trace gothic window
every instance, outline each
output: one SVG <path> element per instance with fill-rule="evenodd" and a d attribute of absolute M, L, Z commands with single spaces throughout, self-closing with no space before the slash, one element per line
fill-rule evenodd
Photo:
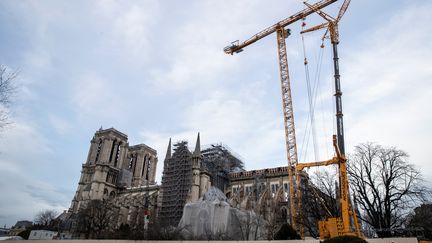
<path fill-rule="evenodd" d="M 146 173 L 146 180 L 149 180 L 150 172 L 152 163 L 151 162 L 150 156 L 148 159 L 148 165 Z"/>
<path fill-rule="evenodd" d="M 134 156 L 135 155 L 131 155 L 130 160 L 129 158 L 128 170 L 130 170 L 130 172 L 133 166 Z"/>
<path fill-rule="evenodd" d="M 285 221 L 287 218 L 287 209 L 283 207 L 282 206 L 281 211 L 282 219 Z"/>
<path fill-rule="evenodd" d="M 117 141 L 118 140 L 114 139 L 110 153 L 109 162 L 110 163 L 111 163 L 115 148 Z"/>
<path fill-rule="evenodd" d="M 108 189 L 105 188 L 104 190 L 103 199 L 107 199 L 108 197 Z"/>
<path fill-rule="evenodd" d="M 149 162 L 150 160 L 148 155 L 145 155 L 144 157 L 142 170 L 141 175 L 141 177 L 144 176 L 145 170 L 146 161 L 148 158 Z"/>
<path fill-rule="evenodd" d="M 146 177 L 147 175 L 147 180 L 150 180 L 150 174 L 152 165 L 150 157 L 149 160 L 147 169 L 147 173 Z"/>
<path fill-rule="evenodd" d="M 287 192 L 288 190 L 288 183 L 284 183 L 283 185 L 284 187 L 284 191 Z"/>
<path fill-rule="evenodd" d="M 238 192 L 239 189 L 238 186 L 234 186 L 236 187 L 233 187 L 233 192 L 234 194 Z"/>
<path fill-rule="evenodd" d="M 280 185 L 276 184 L 271 184 L 271 187 L 272 197 L 274 197 L 278 189 L 278 186 Z"/>
<path fill-rule="evenodd" d="M 275 195 L 276 189 L 275 188 L 275 184 L 272 184 L 271 187 L 271 194 L 273 198 Z"/>
<path fill-rule="evenodd" d="M 113 191 L 112 190 L 109 196 L 111 200 L 112 199 L 115 197 L 115 192 Z"/>
<path fill-rule="evenodd" d="M 114 174 L 112 180 L 112 184 L 116 184 L 117 182 L 117 178 L 118 174 Z"/>
<path fill-rule="evenodd" d="M 117 182 L 118 173 L 112 170 L 111 170 L 109 171 L 108 172 L 106 178 L 106 182 L 110 183 L 115 185 Z"/>
<path fill-rule="evenodd" d="M 116 155 L 115 156 L 114 167 L 117 167 L 118 163 L 120 157 L 121 147 L 120 147 L 122 143 L 120 141 L 117 145 Z"/>
<path fill-rule="evenodd" d="M 128 168 L 132 173 L 132 175 L 134 175 L 136 164 L 138 155 L 137 157 L 137 154 L 133 154 L 130 159 Z"/>
<path fill-rule="evenodd" d="M 96 153 L 95 161 L 96 163 L 99 159 L 100 153 L 101 153 L 102 145 L 102 139 L 99 139 L 99 141 Z"/>

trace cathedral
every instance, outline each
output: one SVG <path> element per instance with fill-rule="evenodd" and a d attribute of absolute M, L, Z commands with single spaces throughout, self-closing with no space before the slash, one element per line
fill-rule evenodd
<path fill-rule="evenodd" d="M 228 201 L 231 206 L 243 210 L 249 210 L 263 216 L 267 221 L 279 226 L 289 220 L 288 199 L 288 183 L 287 167 L 280 167 L 249 171 L 244 170 L 244 165 L 240 158 L 225 145 L 215 144 L 201 150 L 200 136 L 199 133 L 193 151 L 189 150 L 188 141 L 182 141 L 172 144 L 170 138 L 163 164 L 162 180 L 160 185 L 156 184 L 155 178 L 158 159 L 156 150 L 145 144 L 129 145 L 128 136 L 113 128 L 105 129 L 100 128 L 91 139 L 87 160 L 83 163 L 77 190 L 68 211 L 69 215 L 76 215 L 90 205 L 91 201 L 102 201 L 111 203 L 110 228 L 114 230 L 125 225 L 129 227 L 146 228 L 150 225 L 157 224 L 163 227 L 176 227 L 182 218 L 184 206 L 188 203 L 196 202 L 212 187 L 217 188 L 226 195 Z M 317 196 L 309 197 L 307 192 L 303 199 L 316 206 Z M 302 174 L 301 184 L 305 188 L 309 186 L 307 174 Z M 314 235 L 316 228 L 312 226 L 309 234 Z M 322 211 L 314 209 L 314 213 Z"/>

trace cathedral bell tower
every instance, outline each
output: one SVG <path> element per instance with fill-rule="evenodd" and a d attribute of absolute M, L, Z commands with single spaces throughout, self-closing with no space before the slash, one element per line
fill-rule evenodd
<path fill-rule="evenodd" d="M 128 139 L 126 135 L 113 128 L 105 129 L 100 128 L 95 134 L 91 141 L 90 147 L 86 162 L 82 166 L 81 175 L 76 193 L 72 201 L 70 211 L 77 212 L 81 206 L 85 206 L 86 202 L 90 200 L 101 200 L 115 197 L 118 191 L 118 181 L 121 170 L 126 165 L 124 162 L 128 152 Z"/>
<path fill-rule="evenodd" d="M 202 158 L 200 146 L 200 134 L 198 133 L 195 149 L 192 156 L 192 175 L 193 173 L 192 180 L 192 186 L 191 190 L 190 201 L 193 202 L 198 200 L 200 196 L 200 186 L 201 180 L 200 176 L 201 172 L 201 166 Z"/>

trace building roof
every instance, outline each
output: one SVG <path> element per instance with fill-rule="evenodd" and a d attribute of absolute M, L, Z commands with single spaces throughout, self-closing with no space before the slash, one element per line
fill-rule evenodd
<path fill-rule="evenodd" d="M 141 143 L 142 144 L 132 145 L 134 146 L 129 146 L 129 150 L 131 151 L 132 150 L 136 150 L 145 149 L 150 151 L 154 153 L 155 154 L 158 152 L 154 149 L 145 144 Z"/>
<path fill-rule="evenodd" d="M 33 222 L 31 221 L 25 220 L 21 220 L 23 221 L 17 221 L 17 223 L 12 227 L 15 228 L 25 228 L 29 227 L 33 225 Z"/>
<path fill-rule="evenodd" d="M 118 136 L 124 138 L 126 141 L 128 137 L 126 134 L 125 134 L 119 131 L 112 127 L 113 128 L 103 129 L 102 130 L 102 126 L 96 133 L 98 135 L 113 133 Z"/>

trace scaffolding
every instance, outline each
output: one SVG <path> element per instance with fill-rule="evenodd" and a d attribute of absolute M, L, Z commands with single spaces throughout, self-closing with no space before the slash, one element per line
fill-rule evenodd
<path fill-rule="evenodd" d="M 186 140 L 174 144 L 174 152 L 171 157 L 171 142 L 170 142 L 164 164 L 164 169 L 162 179 L 162 203 L 159 215 L 162 226 L 177 226 L 182 216 L 183 208 L 186 203 L 187 198 L 192 185 L 192 154 L 188 149 Z"/>
<path fill-rule="evenodd" d="M 208 171 L 211 176 L 211 184 L 219 189 L 224 192 L 228 187 L 229 183 L 229 179 L 228 174 L 234 171 L 244 171 L 244 164 L 240 158 L 230 149 L 226 145 L 220 144 L 213 144 L 209 147 L 201 151 L 203 158 L 203 164 L 204 168 Z"/>

